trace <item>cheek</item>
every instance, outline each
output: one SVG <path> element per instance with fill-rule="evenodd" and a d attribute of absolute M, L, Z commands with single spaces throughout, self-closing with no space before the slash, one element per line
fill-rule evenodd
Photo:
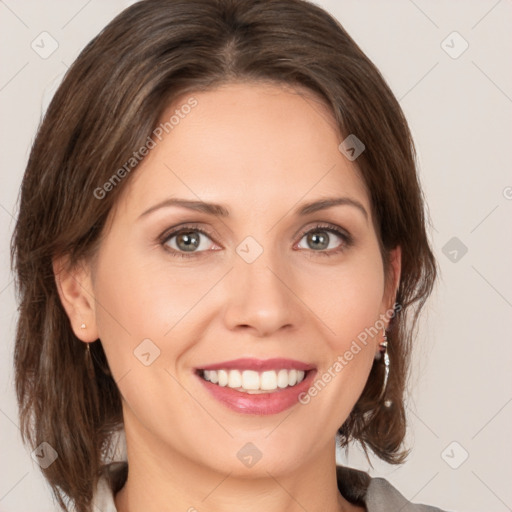
<path fill-rule="evenodd" d="M 121 251 L 122 244 L 115 240 L 105 247 L 97 267 L 95 293 L 97 301 L 96 315 L 101 340 L 115 343 L 117 338 L 122 339 L 125 344 L 128 337 L 131 343 L 150 337 L 161 338 L 185 312 L 193 306 L 202 283 L 196 279 L 190 279 L 193 275 L 178 279 L 182 273 L 180 269 L 171 270 L 162 262 L 163 258 L 149 257 L 134 249 Z"/>
<path fill-rule="evenodd" d="M 384 291 L 384 273 L 380 253 L 375 245 L 375 250 L 362 254 L 342 265 L 334 267 L 330 270 L 324 268 L 304 278 L 305 287 L 302 296 L 308 297 L 305 302 L 312 304 L 324 336 L 324 344 L 320 349 L 323 355 L 322 362 L 314 383 L 304 398 L 304 404 L 311 408 L 311 415 L 322 419 L 334 429 L 340 426 L 349 414 L 364 388 L 374 361 L 376 345 L 380 340 L 382 329 L 381 311 Z"/>
<path fill-rule="evenodd" d="M 179 336 L 187 316 L 197 299 L 202 283 L 186 278 L 197 288 L 186 286 L 185 280 L 176 281 L 179 271 L 170 272 L 149 263 L 135 253 L 125 252 L 122 259 L 109 257 L 105 250 L 104 258 L 98 263 L 96 279 L 96 317 L 99 335 L 114 379 L 130 415 L 137 417 L 139 422 L 149 425 L 158 409 L 158 424 L 169 425 L 178 413 L 185 419 L 198 414 L 197 408 L 177 380 L 176 365 L 195 336 Z M 203 285 L 203 295 L 207 290 L 208 280 Z"/>
<path fill-rule="evenodd" d="M 360 334 L 376 324 L 382 307 L 384 290 L 384 277 L 382 261 L 377 250 L 352 257 L 341 265 L 328 268 L 318 267 L 315 272 L 303 273 L 302 283 L 303 289 L 301 295 L 314 311 L 317 316 L 323 323 L 331 348 L 337 351 L 342 350 L 352 339 L 356 339 Z"/>
<path fill-rule="evenodd" d="M 106 244 L 98 261 L 95 278 L 96 318 L 99 335 L 113 374 L 116 380 L 131 372 L 141 370 L 141 355 L 144 363 L 154 359 L 154 366 L 174 372 L 183 355 L 201 334 L 200 325 L 207 317 L 204 307 L 208 305 L 208 300 L 204 300 L 213 284 L 219 280 L 225 272 L 225 268 L 212 268 L 199 270 L 191 265 L 187 267 L 168 262 L 162 255 L 153 254 L 149 256 L 133 250 L 119 251 L 120 244 L 114 240 L 110 246 Z M 142 372 L 140 386 L 153 387 L 148 372 Z M 199 314 L 205 318 L 198 319 Z"/>

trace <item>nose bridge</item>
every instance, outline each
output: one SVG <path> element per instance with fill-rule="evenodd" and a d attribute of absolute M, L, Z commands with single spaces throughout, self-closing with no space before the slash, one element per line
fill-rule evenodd
<path fill-rule="evenodd" d="M 286 263 L 280 260 L 280 251 L 270 245 L 271 236 L 265 237 L 265 246 L 251 236 L 247 236 L 236 248 L 236 254 L 234 258 L 234 267 L 230 277 L 230 283 L 231 293 L 228 293 L 228 301 L 225 320 L 229 328 L 233 329 L 241 326 L 252 327 L 260 336 L 269 334 L 285 326 L 296 324 L 295 312 L 298 307 L 292 296 L 293 283 L 290 268 Z"/>

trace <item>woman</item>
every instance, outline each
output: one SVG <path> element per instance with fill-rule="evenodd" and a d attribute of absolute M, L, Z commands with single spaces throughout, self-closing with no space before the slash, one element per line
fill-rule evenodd
<path fill-rule="evenodd" d="M 145 0 L 124 10 L 81 52 L 52 100 L 36 138 L 24 177 L 13 247 L 20 306 L 15 355 L 17 393 L 23 434 L 36 450 L 45 474 L 63 510 L 93 511 L 213 510 L 320 511 L 439 510 L 410 503 L 386 481 L 336 464 L 334 448 L 356 441 L 387 462 L 400 464 L 408 453 L 402 446 L 406 429 L 403 399 L 413 326 L 434 284 L 436 266 L 425 231 L 422 196 L 415 168 L 413 143 L 400 107 L 376 68 L 332 16 L 304 0 L 251 1 L 235 0 Z M 119 433 L 126 435 L 126 462 L 113 464 L 114 441 Z"/>

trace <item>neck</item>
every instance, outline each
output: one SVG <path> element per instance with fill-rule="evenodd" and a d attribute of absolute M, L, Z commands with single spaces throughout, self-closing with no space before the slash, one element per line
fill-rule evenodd
<path fill-rule="evenodd" d="M 222 472 L 197 462 L 167 446 L 163 447 L 126 429 L 127 452 L 129 464 L 128 478 L 124 486 L 115 497 L 117 512 L 180 510 L 191 512 L 209 512 L 221 510 L 225 512 L 245 511 L 290 512 L 350 512 L 365 510 L 350 504 L 339 492 L 336 478 L 335 441 L 324 448 L 318 456 L 299 465 L 293 464 L 288 472 L 273 472 L 271 468 L 263 466 L 264 460 L 258 461 L 259 472 L 252 477 L 238 475 L 231 471 Z"/>

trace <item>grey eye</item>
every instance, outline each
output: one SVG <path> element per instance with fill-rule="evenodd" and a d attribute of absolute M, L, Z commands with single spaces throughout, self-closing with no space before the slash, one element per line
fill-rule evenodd
<path fill-rule="evenodd" d="M 208 243 L 203 240 L 209 240 L 208 235 L 196 230 L 184 230 L 177 233 L 171 234 L 165 243 L 172 249 L 176 251 L 189 252 L 199 252 L 202 250 L 208 250 Z"/>
<path fill-rule="evenodd" d="M 311 230 L 302 237 L 301 241 L 306 239 L 307 247 L 298 247 L 317 251 L 324 251 L 328 249 L 334 249 L 345 243 L 345 240 L 342 234 L 326 228 L 316 228 Z M 336 239 L 338 239 L 338 243 L 336 243 Z"/>

